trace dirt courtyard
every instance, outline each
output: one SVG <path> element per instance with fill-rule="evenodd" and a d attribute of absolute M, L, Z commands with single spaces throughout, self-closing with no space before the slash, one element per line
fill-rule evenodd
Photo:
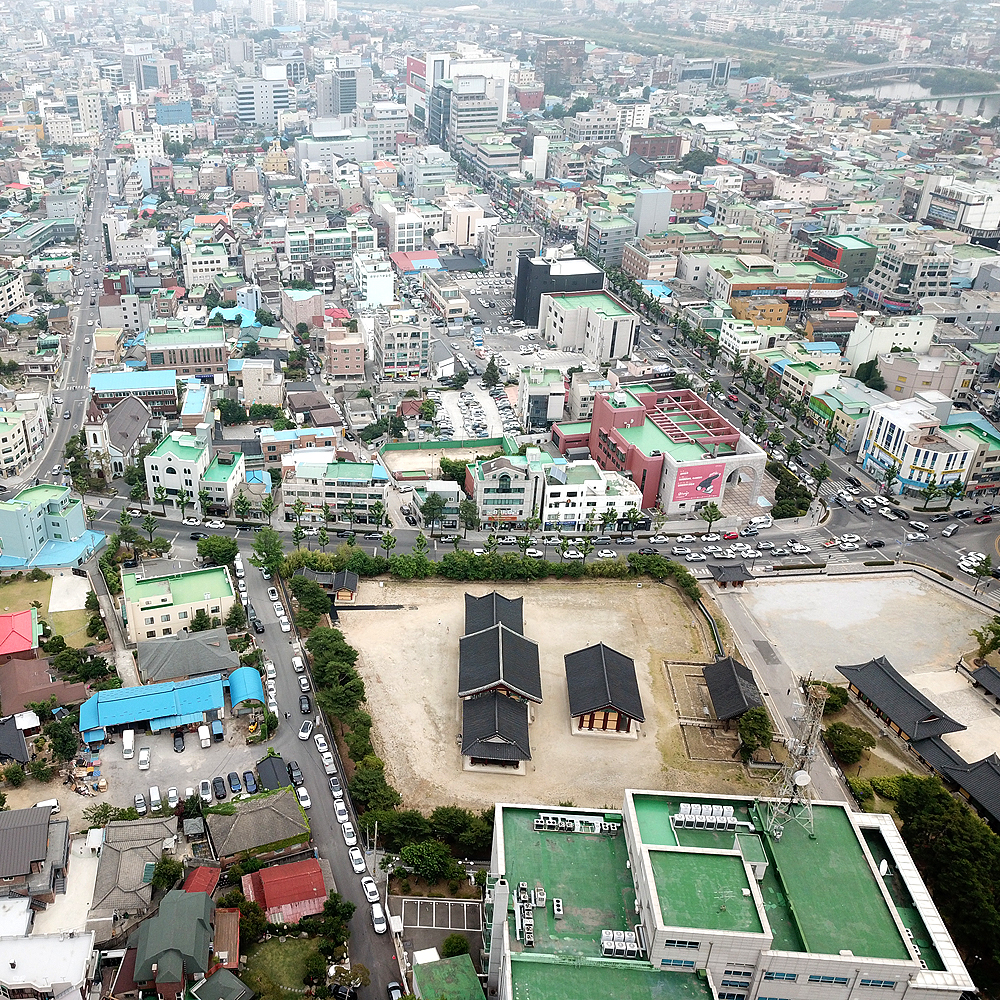
<path fill-rule="evenodd" d="M 669 587 L 620 581 L 500 583 L 494 588 L 509 598 L 524 597 L 525 635 L 538 643 L 543 703 L 534 707 L 534 720 L 529 729 L 532 758 L 524 775 L 464 771 L 460 754 L 461 706 L 457 696 L 459 640 L 464 630 L 464 593 L 480 596 L 494 589 L 490 584 L 411 583 L 363 581 L 358 605 L 403 605 L 399 610 L 349 610 L 341 613 L 340 625 L 348 641 L 360 651 L 359 666 L 366 684 L 368 709 L 374 718 L 376 746 L 407 807 L 430 808 L 447 803 L 482 808 L 498 801 L 549 803 L 571 800 L 577 804 L 618 806 L 624 788 L 693 787 L 675 773 L 699 769 L 685 755 L 674 703 L 664 669 L 664 660 L 710 660 L 700 624 L 678 594 Z M 563 655 L 601 641 L 634 659 L 645 719 L 638 738 L 572 735 Z"/>
<path fill-rule="evenodd" d="M 453 461 L 473 461 L 481 457 L 487 457 L 496 451 L 496 445 L 483 443 L 467 448 L 391 450 L 380 454 L 380 458 L 385 467 L 394 474 L 426 472 L 434 479 L 440 476 L 440 459 L 444 457 Z"/>

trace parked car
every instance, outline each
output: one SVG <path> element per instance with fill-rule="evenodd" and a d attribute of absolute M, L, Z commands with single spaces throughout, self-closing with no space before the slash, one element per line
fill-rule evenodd
<path fill-rule="evenodd" d="M 312 721 L 307 719 L 302 723 L 298 732 L 298 738 L 303 741 L 307 741 L 311 736 L 313 725 Z"/>
<path fill-rule="evenodd" d="M 341 828 L 345 843 L 349 847 L 357 845 L 357 836 L 352 824 L 348 822 L 343 824 Z"/>
<path fill-rule="evenodd" d="M 224 800 L 227 796 L 226 784 L 221 776 L 216 776 L 212 782 L 212 786 L 215 798 L 218 800 Z"/>
<path fill-rule="evenodd" d="M 179 799 L 178 788 L 172 786 L 167 789 L 167 805 L 170 810 L 175 809 L 179 803 Z"/>
<path fill-rule="evenodd" d="M 292 781 L 293 786 L 298 787 L 304 783 L 304 779 L 300 768 L 297 761 L 292 760 L 288 763 L 287 768 L 290 780 Z"/>
<path fill-rule="evenodd" d="M 173 748 L 174 752 L 179 753 L 184 752 L 185 748 L 185 739 L 183 730 L 177 730 L 173 732 Z"/>
<path fill-rule="evenodd" d="M 134 807 L 139 816 L 144 816 L 147 812 L 147 807 L 145 799 L 142 794 L 136 794 L 134 797 Z"/>
<path fill-rule="evenodd" d="M 366 876 L 360 880 L 362 888 L 368 902 L 378 902 L 380 898 L 376 883 L 371 876 Z"/>
<path fill-rule="evenodd" d="M 338 777 L 335 775 L 329 778 L 329 784 L 331 793 L 335 800 L 343 799 L 343 790 Z"/>
<path fill-rule="evenodd" d="M 349 857 L 353 871 L 357 874 L 361 874 L 367 870 L 363 854 L 359 848 L 355 847 L 349 848 Z"/>
<path fill-rule="evenodd" d="M 138 760 L 138 764 L 139 770 L 149 770 L 150 766 L 151 752 L 149 747 L 141 747 L 139 751 Z"/>
<path fill-rule="evenodd" d="M 301 807 L 307 810 L 311 808 L 311 799 L 307 790 L 304 786 L 298 786 L 295 790 L 298 801 Z"/>
<path fill-rule="evenodd" d="M 253 771 L 247 770 L 242 774 L 244 790 L 247 794 L 255 794 L 258 789 Z"/>
<path fill-rule="evenodd" d="M 329 747 L 326 739 L 323 733 L 318 732 L 314 734 L 313 739 L 317 749 L 321 753 L 329 752 Z"/>
<path fill-rule="evenodd" d="M 230 790 L 234 795 L 243 791 L 239 773 L 234 771 L 235 772 L 229 772 L 227 778 Z"/>
<path fill-rule="evenodd" d="M 342 799 L 337 799 L 334 804 L 335 816 L 338 822 L 342 824 L 348 822 L 350 818 L 349 813 Z"/>
<path fill-rule="evenodd" d="M 208 779 L 201 779 L 199 786 L 199 794 L 203 803 L 210 805 L 212 802 L 212 789 L 211 784 Z"/>
<path fill-rule="evenodd" d="M 308 695 L 302 694 L 299 699 L 299 705 L 300 713 L 307 715 L 311 714 L 311 701 Z"/>
<path fill-rule="evenodd" d="M 979 524 L 987 524 L 993 522 L 993 516 L 989 514 L 984 513 L 974 519 L 974 523 Z"/>

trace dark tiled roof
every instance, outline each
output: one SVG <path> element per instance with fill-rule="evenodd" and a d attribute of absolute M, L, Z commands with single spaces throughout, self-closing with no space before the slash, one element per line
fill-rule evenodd
<path fill-rule="evenodd" d="M 926 697 L 900 675 L 885 657 L 881 656 L 862 664 L 836 667 L 869 701 L 878 708 L 885 717 L 895 723 L 911 740 L 943 735 L 950 732 L 964 731 L 967 727 L 944 714 Z"/>
<path fill-rule="evenodd" d="M 335 591 L 346 590 L 356 593 L 358 589 L 359 581 L 359 577 L 357 573 L 346 570 L 342 570 L 334 574 L 332 582 L 333 588 Z"/>
<path fill-rule="evenodd" d="M 0 762 L 14 761 L 23 764 L 28 762 L 29 756 L 23 732 L 17 727 L 14 717 L 10 716 L 4 719 L 0 719 Z"/>
<path fill-rule="evenodd" d="M 744 563 L 736 565 L 725 565 L 711 564 L 708 568 L 713 578 L 718 582 L 743 582 L 755 579 L 753 575 L 746 567 Z"/>
<path fill-rule="evenodd" d="M 993 666 L 986 664 L 975 671 L 972 675 L 973 680 L 991 694 L 1000 698 L 1000 673 Z"/>
<path fill-rule="evenodd" d="M 523 598 L 509 599 L 495 591 L 480 597 L 465 593 L 465 634 L 471 634 L 482 631 L 500 622 L 513 631 L 523 634 Z"/>
<path fill-rule="evenodd" d="M 542 702 L 538 650 L 535 643 L 501 623 L 491 628 L 460 638 L 459 697 L 464 698 L 502 687 L 535 702 Z"/>
<path fill-rule="evenodd" d="M 462 755 L 501 762 L 531 760 L 528 730 L 528 708 L 526 703 L 492 692 L 463 702 L 463 732 Z"/>
<path fill-rule="evenodd" d="M 1000 821 L 1000 759 L 995 753 L 973 764 L 961 766 L 946 766 L 941 770 L 961 788 L 995 821 Z"/>
<path fill-rule="evenodd" d="M 231 650 L 225 627 L 198 633 L 179 634 L 138 643 L 137 652 L 140 670 L 144 683 L 159 682 L 218 673 L 227 674 L 239 667 L 239 655 Z"/>
<path fill-rule="evenodd" d="M 967 766 L 965 761 L 939 737 L 931 737 L 909 742 L 910 747 L 936 771 L 944 773 L 945 768 L 954 766 L 961 767 Z"/>
<path fill-rule="evenodd" d="M 564 658 L 571 715 L 575 717 L 611 707 L 637 721 L 645 721 L 633 660 L 602 643 L 568 654 Z"/>
<path fill-rule="evenodd" d="M 727 657 L 704 667 L 703 671 L 717 719 L 721 721 L 725 721 L 736 718 L 752 708 L 762 707 L 763 701 L 751 670 L 731 657 Z"/>
<path fill-rule="evenodd" d="M 33 862 L 42 862 L 46 859 L 50 810 L 46 808 L 27 808 L 0 812 L 0 877 L 14 877 L 29 874 Z"/>
<path fill-rule="evenodd" d="M 136 942 L 137 952 L 135 978 L 138 982 L 181 982 L 185 973 L 188 977 L 208 971 L 214 904 L 208 893 L 171 890 L 162 898 L 156 915 L 140 924 Z"/>

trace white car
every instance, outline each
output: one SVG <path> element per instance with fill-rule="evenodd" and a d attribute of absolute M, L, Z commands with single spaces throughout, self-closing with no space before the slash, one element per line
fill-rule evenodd
<path fill-rule="evenodd" d="M 685 556 L 685 561 L 690 563 L 707 561 L 707 558 L 703 553 L 693 552 Z"/>
<path fill-rule="evenodd" d="M 525 556 L 535 558 L 544 558 L 544 552 L 538 549 L 529 547 L 525 551 Z"/>
<path fill-rule="evenodd" d="M 345 822 L 341 827 L 345 843 L 349 847 L 357 845 L 357 836 L 352 824 L 349 822 Z"/>
<path fill-rule="evenodd" d="M 237 581 L 238 589 L 241 593 L 247 592 L 247 584 L 244 578 Z"/>
<path fill-rule="evenodd" d="M 320 732 L 316 732 L 313 736 L 314 743 L 317 749 L 321 754 L 329 751 L 329 747 L 324 734 Z"/>
<path fill-rule="evenodd" d="M 277 603 L 279 599 L 279 595 L 277 589 L 273 587 L 268 588 L 267 594 L 268 600 Z"/>
<path fill-rule="evenodd" d="M 178 788 L 171 786 L 167 791 L 167 807 L 172 810 L 176 808 L 179 802 Z"/>
<path fill-rule="evenodd" d="M 285 610 L 282 603 L 276 601 L 272 603 L 275 615 L 280 618 L 285 616 Z"/>
<path fill-rule="evenodd" d="M 308 792 L 304 786 L 297 786 L 295 791 L 298 801 L 302 808 L 307 810 L 311 808 L 311 800 Z"/>
<path fill-rule="evenodd" d="M 332 754 L 329 751 L 321 753 L 321 759 L 323 763 L 325 772 L 328 775 L 332 775 L 337 773 L 336 765 Z"/>
<path fill-rule="evenodd" d="M 357 874 L 361 874 L 367 870 L 363 854 L 358 847 L 351 847 L 349 850 L 349 857 L 353 871 Z M 378 902 L 378 894 L 376 888 L 376 897 L 374 902 Z M 368 881 L 372 881 L 369 877 Z"/>
<path fill-rule="evenodd" d="M 838 549 L 843 552 L 854 551 L 858 551 L 860 547 L 856 542 L 847 542 L 843 541 L 838 545 Z"/>
<path fill-rule="evenodd" d="M 698 537 L 692 534 L 683 534 L 677 538 L 677 543 L 688 543 L 695 542 L 699 541 Z"/>
<path fill-rule="evenodd" d="M 312 721 L 307 719 L 302 723 L 298 732 L 298 738 L 303 741 L 307 741 L 310 737 L 312 733 L 313 725 Z"/>
<path fill-rule="evenodd" d="M 861 537 L 856 534 L 848 533 L 840 536 L 840 541 L 843 543 L 859 543 L 862 541 Z"/>
<path fill-rule="evenodd" d="M 602 549 L 596 553 L 598 559 L 613 559 L 617 558 L 617 553 L 612 550 L 608 549 Z"/>
<path fill-rule="evenodd" d="M 273 679 L 268 679 L 266 682 L 266 688 L 268 696 L 272 700 L 276 698 L 276 681 Z"/>
<path fill-rule="evenodd" d="M 653 544 L 667 544 L 670 540 L 669 536 L 661 534 L 657 534 L 649 537 L 649 542 Z"/>
<path fill-rule="evenodd" d="M 149 770 L 150 766 L 150 758 L 151 752 L 149 747 L 141 747 L 139 751 L 138 760 L 138 766 L 139 770 Z"/>
<path fill-rule="evenodd" d="M 217 529 L 223 529 L 227 527 L 226 522 L 219 520 L 210 520 L 205 522 L 204 526 L 208 528 Z"/>
<path fill-rule="evenodd" d="M 584 556 L 578 549 L 570 548 L 564 554 L 564 558 L 571 560 L 583 560 Z"/>
<path fill-rule="evenodd" d="M 929 524 L 919 521 L 910 521 L 909 524 L 911 528 L 917 531 L 924 532 L 929 532 Z"/>
<path fill-rule="evenodd" d="M 886 519 L 891 521 L 895 521 L 899 519 L 895 513 L 890 509 L 886 507 L 881 507 L 878 513 Z"/>
<path fill-rule="evenodd" d="M 715 542 L 721 540 L 721 535 L 715 532 L 711 532 L 701 536 L 701 542 Z"/>
<path fill-rule="evenodd" d="M 184 519 L 182 523 L 185 525 L 194 526 L 200 526 L 202 522 L 199 518 L 189 517 Z"/>
<path fill-rule="evenodd" d="M 922 541 L 928 539 L 928 535 L 920 530 L 915 532 L 907 532 L 905 536 L 905 541 Z"/>
<path fill-rule="evenodd" d="M 278 620 L 279 626 L 281 631 L 287 633 L 291 631 L 291 626 L 289 621 L 287 617 L 282 616 Z"/>
<path fill-rule="evenodd" d="M 275 664 L 271 661 L 265 661 L 265 675 L 267 679 L 272 680 L 276 679 L 276 669 Z"/>
<path fill-rule="evenodd" d="M 367 876 L 361 879 L 361 885 L 367 901 L 371 903 L 379 902 L 380 898 L 377 886 L 374 880 L 371 876 Z"/>
<path fill-rule="evenodd" d="M 687 546 L 681 545 L 674 545 L 671 549 L 671 554 L 676 556 L 678 555 L 685 556 L 691 553 L 692 550 Z"/>
<path fill-rule="evenodd" d="M 344 824 L 349 821 L 349 813 L 343 801 L 338 799 L 334 803 L 335 816 L 339 823 Z"/>

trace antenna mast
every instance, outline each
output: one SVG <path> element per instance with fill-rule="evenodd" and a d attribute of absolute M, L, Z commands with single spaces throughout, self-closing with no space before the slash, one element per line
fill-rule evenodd
<path fill-rule="evenodd" d="M 818 753 L 824 706 L 829 693 L 823 684 L 813 682 L 806 690 L 806 704 L 800 707 L 803 713 L 794 720 L 798 726 L 797 732 L 787 741 L 788 759 L 774 780 L 775 794 L 765 805 L 766 829 L 775 841 L 780 840 L 785 826 L 792 822 L 797 823 L 807 831 L 810 837 L 814 837 L 810 767 Z"/>

